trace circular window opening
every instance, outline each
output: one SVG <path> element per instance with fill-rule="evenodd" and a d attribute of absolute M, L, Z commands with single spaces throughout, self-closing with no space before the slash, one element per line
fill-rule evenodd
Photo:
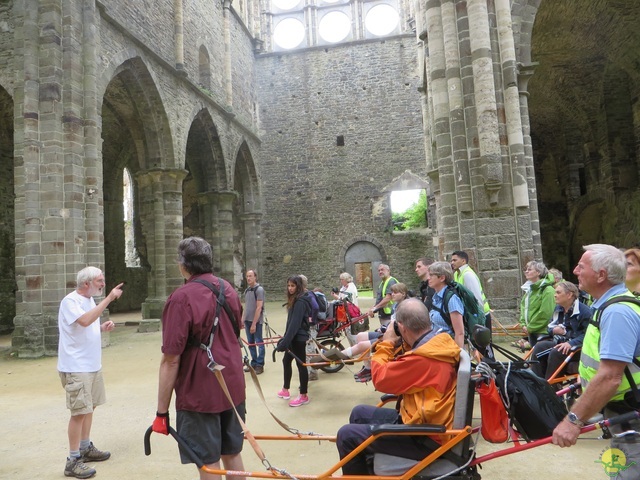
<path fill-rule="evenodd" d="M 372 34 L 378 36 L 384 36 L 389 34 L 397 28 L 399 21 L 399 17 L 397 11 L 391 6 L 387 4 L 379 4 L 369 10 L 365 18 L 365 28 Z"/>
<path fill-rule="evenodd" d="M 301 0 L 273 0 L 274 5 L 279 8 L 283 10 L 290 10 L 299 5 L 300 1 Z"/>
<path fill-rule="evenodd" d="M 320 37 L 327 42 L 334 43 L 344 40 L 349 34 L 351 30 L 351 21 L 347 15 L 338 11 L 333 11 L 323 16 L 318 25 Z"/>
<path fill-rule="evenodd" d="M 275 43 L 282 48 L 287 49 L 292 49 L 298 47 L 304 39 L 305 35 L 305 28 L 301 21 L 293 18 L 287 18 L 278 23 L 274 30 L 274 35 L 273 35 Z"/>

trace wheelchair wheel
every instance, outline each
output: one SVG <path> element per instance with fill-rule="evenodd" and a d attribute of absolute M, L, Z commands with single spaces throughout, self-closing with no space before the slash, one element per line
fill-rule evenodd
<path fill-rule="evenodd" d="M 320 343 L 324 349 L 329 349 L 336 348 L 340 350 L 344 349 L 343 345 L 338 341 L 332 338 L 330 339 L 322 340 Z M 334 373 L 340 371 L 345 365 L 341 363 L 336 363 L 320 367 L 321 370 L 327 373 Z"/>

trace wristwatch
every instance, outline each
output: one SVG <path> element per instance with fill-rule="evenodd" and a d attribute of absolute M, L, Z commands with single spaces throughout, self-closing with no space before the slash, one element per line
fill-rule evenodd
<path fill-rule="evenodd" d="M 585 423 L 579 419 L 579 418 L 575 413 L 571 412 L 569 412 L 566 418 L 570 423 L 579 427 L 580 428 L 584 427 Z"/>

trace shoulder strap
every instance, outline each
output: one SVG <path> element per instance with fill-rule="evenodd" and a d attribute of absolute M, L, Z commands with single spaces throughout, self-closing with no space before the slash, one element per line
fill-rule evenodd
<path fill-rule="evenodd" d="M 604 310 L 609 306 L 616 303 L 630 303 L 640 307 L 640 298 L 638 298 L 633 296 L 625 295 L 614 297 L 605 302 L 601 307 L 597 308 L 589 323 L 599 329 L 600 319 Z M 597 319 L 595 314 L 595 313 L 597 313 Z"/>
<path fill-rule="evenodd" d="M 216 303 L 223 308 L 232 324 L 236 337 L 240 338 L 240 330 L 236 319 L 230 307 L 226 301 L 224 294 L 224 281 L 221 279 L 219 279 L 220 291 L 212 284 L 206 280 L 200 279 L 196 279 L 193 283 L 199 283 L 205 286 L 211 290 L 214 295 L 216 299 Z M 215 327 L 215 321 L 214 323 L 214 329 Z"/>
<path fill-rule="evenodd" d="M 596 309 L 597 314 L 597 319 L 595 319 L 595 313 L 589 323 L 599 329 L 601 314 L 609 306 L 616 303 L 630 303 L 640 307 L 640 299 L 634 296 L 623 295 L 614 297 L 605 302 L 600 308 Z M 640 391 L 637 386 L 636 382 L 635 382 L 628 366 L 625 366 L 624 374 L 631 388 L 635 401 L 640 404 Z M 636 366 L 640 367 L 640 361 L 635 356 L 632 361 Z"/>
<path fill-rule="evenodd" d="M 452 298 L 453 292 L 451 286 L 447 285 L 443 294 L 442 308 L 437 307 L 432 301 L 431 309 L 432 308 L 437 311 L 449 326 L 452 326 L 452 324 L 448 307 L 448 301 Z"/>

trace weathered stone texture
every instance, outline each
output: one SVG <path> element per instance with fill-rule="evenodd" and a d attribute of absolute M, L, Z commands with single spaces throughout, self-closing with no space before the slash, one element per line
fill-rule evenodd
<path fill-rule="evenodd" d="M 344 258 L 340 258 L 341 247 L 355 242 L 358 237 L 369 234 L 384 246 L 393 274 L 410 285 L 417 283 L 412 262 L 432 250 L 430 235 L 399 235 L 391 233 L 390 212 L 387 195 L 381 190 L 406 169 L 420 176 L 426 176 L 413 38 L 398 37 L 384 40 L 313 49 L 298 53 L 262 55 L 258 57 L 256 65 L 260 109 L 262 146 L 260 167 L 265 190 L 264 201 L 265 207 L 262 281 L 272 291 L 281 292 L 289 274 L 306 273 L 312 285 L 327 289 L 338 284 L 338 275 L 344 268 Z M 338 136 L 344 137 L 344 146 L 337 146 Z"/>

